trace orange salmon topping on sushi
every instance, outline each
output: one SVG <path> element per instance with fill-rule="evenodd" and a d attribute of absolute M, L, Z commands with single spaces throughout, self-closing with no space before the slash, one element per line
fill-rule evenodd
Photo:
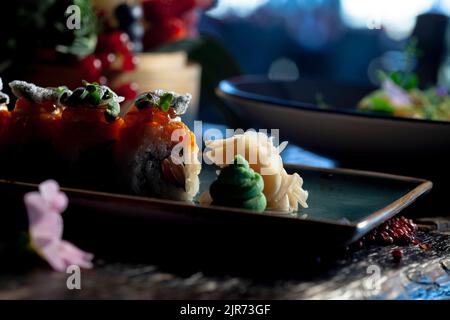
<path fill-rule="evenodd" d="M 165 141 L 175 144 L 183 141 L 184 137 L 183 135 L 176 137 L 172 137 L 174 132 L 179 129 L 189 135 L 190 141 L 192 148 L 195 144 L 195 137 L 189 129 L 177 116 L 174 109 L 170 108 L 167 112 L 163 111 L 158 108 L 153 108 L 139 109 L 135 106 L 132 106 L 125 117 L 125 125 L 121 136 L 132 144 L 138 145 L 140 140 L 146 129 L 150 127 L 155 130 L 159 129 L 160 138 Z"/>
<path fill-rule="evenodd" d="M 124 122 L 123 119 L 119 118 L 110 122 L 106 120 L 104 115 L 105 111 L 101 108 L 94 108 L 87 106 L 80 106 L 76 108 L 66 108 L 63 112 L 62 116 L 63 138 L 69 146 L 73 143 L 74 146 L 91 145 L 111 140 L 117 140 L 121 128 Z"/>
<path fill-rule="evenodd" d="M 111 174 L 114 170 L 113 163 L 114 150 L 124 121 L 119 117 L 120 109 L 120 103 L 124 100 L 107 87 L 96 83 L 83 82 L 83 86 L 77 88 L 69 95 L 60 101 L 64 108 L 62 114 L 60 135 L 56 138 L 56 149 L 61 161 L 67 167 L 65 175 L 71 184 L 80 187 L 88 185 L 92 188 L 102 190 L 110 190 L 113 186 L 113 178 Z"/>
<path fill-rule="evenodd" d="M 84 86 L 74 90 L 72 94 L 62 101 L 65 107 L 62 116 L 62 138 L 69 147 L 80 147 L 98 144 L 104 142 L 117 140 L 121 128 L 124 120 L 119 117 L 120 109 L 119 103 L 124 99 L 119 97 L 111 90 L 107 87 L 92 83 L 84 82 Z"/>
<path fill-rule="evenodd" d="M 6 108 L 5 109 L 1 108 L 2 107 L 0 104 L 0 141 L 2 141 L 6 134 L 11 116 L 11 115 L 10 111 Z"/>
<path fill-rule="evenodd" d="M 52 142 L 59 129 L 61 117 L 61 113 L 60 98 L 71 93 L 66 87 L 52 88 L 44 88 L 22 81 L 14 81 L 9 84 L 13 92 L 18 98 L 14 109 L 11 114 L 8 137 L 11 143 L 48 142 Z"/>

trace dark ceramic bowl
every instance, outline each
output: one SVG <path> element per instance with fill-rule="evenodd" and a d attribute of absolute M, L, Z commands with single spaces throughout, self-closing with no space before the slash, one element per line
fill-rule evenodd
<path fill-rule="evenodd" d="M 300 79 L 294 82 L 272 81 L 265 77 L 253 76 L 247 76 L 221 81 L 217 91 L 219 96 L 223 98 L 234 111 L 251 126 L 270 129 L 279 128 L 281 137 L 308 149 L 340 161 L 347 166 L 368 168 L 382 170 L 400 168 L 410 165 L 416 167 L 433 165 L 438 161 L 445 163 L 450 157 L 450 122 L 400 118 L 357 110 L 356 106 L 361 99 L 376 88 L 312 79 Z M 360 165 L 365 163 L 375 164 L 375 167 Z"/>

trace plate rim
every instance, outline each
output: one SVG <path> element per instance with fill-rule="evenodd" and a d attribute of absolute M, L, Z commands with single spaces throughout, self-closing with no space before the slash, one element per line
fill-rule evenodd
<path fill-rule="evenodd" d="M 269 211 L 265 211 L 263 215 L 260 213 L 244 209 L 219 206 L 213 206 L 212 210 L 228 214 L 236 214 L 240 215 L 262 217 L 269 219 L 273 218 L 278 219 L 291 219 L 291 221 L 315 223 L 331 225 L 342 228 L 350 228 L 357 234 L 363 233 L 386 220 L 392 217 L 411 204 L 418 198 L 431 190 L 433 185 L 431 181 L 425 179 L 407 176 L 364 170 L 344 168 L 324 168 L 288 163 L 283 166 L 288 169 L 293 169 L 300 172 L 303 170 L 314 171 L 320 173 L 353 175 L 362 177 L 377 178 L 409 182 L 417 184 L 414 188 L 396 200 L 356 221 L 345 223 L 327 219 L 310 217 L 306 219 L 283 212 Z M 66 187 L 61 186 L 61 190 L 67 193 L 69 197 L 74 196 L 91 199 L 105 200 L 105 198 L 113 198 L 116 200 L 123 200 L 135 202 L 143 202 L 147 204 L 158 204 L 165 207 L 178 208 L 188 207 L 206 211 L 211 210 L 211 206 L 192 203 L 185 201 L 181 201 L 123 194 Z M 4 179 L 0 179 L 0 185 L 6 186 L 10 185 L 37 190 L 38 184 L 34 183 Z M 180 215 L 184 213 L 177 210 L 170 210 L 172 214 L 174 212 Z"/>
<path fill-rule="evenodd" d="M 361 112 L 351 109 L 350 110 L 340 109 L 333 107 L 326 109 L 320 108 L 313 104 L 299 101 L 295 102 L 290 102 L 284 99 L 275 98 L 245 91 L 239 89 L 235 86 L 240 83 L 260 83 L 264 81 L 282 82 L 296 82 L 294 81 L 276 81 L 256 75 L 252 75 L 248 76 L 239 76 L 220 81 L 215 91 L 218 96 L 225 99 L 235 99 L 241 103 L 250 101 L 254 103 L 263 103 L 267 105 L 290 109 L 326 113 L 344 116 L 361 117 L 373 120 L 384 120 L 406 122 L 417 124 L 428 124 L 438 126 L 450 126 L 450 121 L 435 120 L 400 117 L 391 116 L 369 111 L 365 112 Z"/>

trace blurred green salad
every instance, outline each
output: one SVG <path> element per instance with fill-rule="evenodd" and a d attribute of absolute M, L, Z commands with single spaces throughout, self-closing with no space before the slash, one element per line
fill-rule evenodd
<path fill-rule="evenodd" d="M 412 68 L 417 53 L 415 41 L 411 41 L 405 49 L 406 65 L 405 71 L 397 71 L 387 74 L 380 71 L 381 87 L 362 99 L 358 105 L 358 109 L 389 114 L 394 116 L 421 119 L 446 121 L 450 121 L 450 97 L 446 88 L 435 87 L 422 90 L 418 88 L 418 79 Z"/>

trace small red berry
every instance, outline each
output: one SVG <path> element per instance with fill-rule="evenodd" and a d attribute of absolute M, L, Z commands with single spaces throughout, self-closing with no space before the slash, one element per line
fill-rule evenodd
<path fill-rule="evenodd" d="M 381 244 L 408 244 L 414 241 L 417 230 L 417 226 L 411 220 L 404 217 L 395 217 L 385 222 L 377 228 L 370 232 L 370 233 L 367 237 L 367 242 L 377 242 Z"/>
<path fill-rule="evenodd" d="M 403 254 L 401 250 L 399 249 L 395 249 L 392 251 L 392 255 L 394 262 L 398 263 L 399 262 L 400 262 L 403 256 Z"/>

